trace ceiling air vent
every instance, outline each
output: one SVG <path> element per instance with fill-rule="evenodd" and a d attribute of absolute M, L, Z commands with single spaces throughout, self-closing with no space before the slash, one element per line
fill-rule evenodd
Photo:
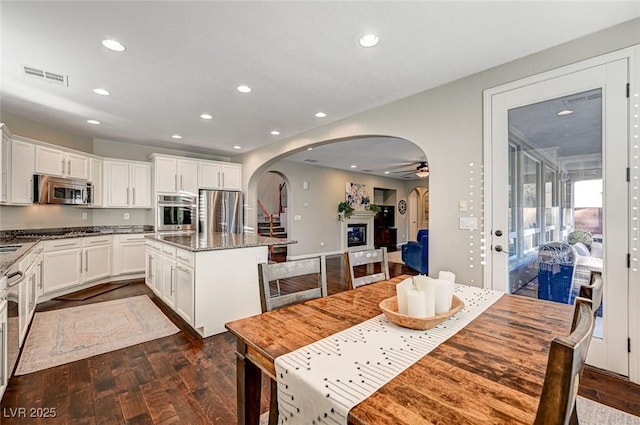
<path fill-rule="evenodd" d="M 61 85 L 68 87 L 68 77 L 60 74 L 36 68 L 23 65 L 22 67 L 24 74 L 30 77 L 38 79 L 45 82 L 54 84 Z"/>

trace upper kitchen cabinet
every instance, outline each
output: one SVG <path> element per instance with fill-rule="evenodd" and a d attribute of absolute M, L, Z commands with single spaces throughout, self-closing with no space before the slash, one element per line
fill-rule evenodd
<path fill-rule="evenodd" d="M 200 188 L 215 189 L 242 190 L 242 166 L 239 164 L 216 162 L 208 162 L 200 161 L 198 165 L 198 180 Z"/>
<path fill-rule="evenodd" d="M 11 189 L 10 200 L 11 204 L 33 204 L 33 185 L 34 163 L 34 144 L 19 140 L 14 138 L 11 142 L 11 176 L 10 180 Z"/>
<path fill-rule="evenodd" d="M 10 150 L 12 135 L 6 125 L 0 122 L 0 131 L 2 135 L 0 142 L 0 203 L 5 203 L 9 202 L 9 189 L 10 165 L 11 161 L 10 156 Z"/>
<path fill-rule="evenodd" d="M 103 173 L 103 160 L 98 158 L 90 158 L 89 169 L 89 173 L 90 177 L 89 179 L 92 183 L 92 207 L 103 207 L 103 194 L 104 190 Z"/>
<path fill-rule="evenodd" d="M 73 152 L 64 151 L 50 146 L 40 145 L 36 145 L 35 150 L 35 173 L 40 174 L 89 180 L 89 157 Z"/>
<path fill-rule="evenodd" d="M 106 206 L 114 208 L 151 208 L 151 164 L 143 162 L 126 161 L 116 160 L 106 160 L 103 162 L 106 197 Z"/>
<path fill-rule="evenodd" d="M 193 159 L 169 156 L 155 155 L 153 157 L 154 162 L 155 190 L 156 193 L 171 193 L 186 192 L 194 194 L 198 194 L 198 162 Z"/>

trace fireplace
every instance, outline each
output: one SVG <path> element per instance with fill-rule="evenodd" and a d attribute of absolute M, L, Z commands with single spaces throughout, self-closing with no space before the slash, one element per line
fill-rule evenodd
<path fill-rule="evenodd" d="M 347 226 L 347 247 L 366 246 L 367 244 L 367 223 L 349 223 Z"/>

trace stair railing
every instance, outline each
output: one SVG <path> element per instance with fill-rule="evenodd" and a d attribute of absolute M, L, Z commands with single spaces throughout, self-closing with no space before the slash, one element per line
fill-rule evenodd
<path fill-rule="evenodd" d="M 258 204 L 263 213 L 269 220 L 269 235 L 273 237 L 274 229 L 274 215 L 270 213 L 262 203 L 259 199 Z"/>

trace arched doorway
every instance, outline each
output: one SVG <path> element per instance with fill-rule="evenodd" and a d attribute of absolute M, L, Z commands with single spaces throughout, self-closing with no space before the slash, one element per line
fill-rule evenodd
<path fill-rule="evenodd" d="M 429 229 L 429 189 L 424 186 L 419 186 L 412 190 L 409 195 L 409 239 L 414 240 L 416 237 L 418 230 L 423 229 Z"/>
<path fill-rule="evenodd" d="M 266 236 L 286 239 L 288 235 L 287 229 L 289 228 L 288 222 L 287 211 L 289 203 L 287 189 L 288 185 L 286 177 L 282 173 L 275 171 L 267 171 L 260 178 L 258 183 L 257 198 L 258 207 L 257 212 L 257 233 L 262 236 Z M 271 248 L 270 253 L 270 259 L 273 261 L 285 261 L 287 256 L 287 245 L 276 245 Z"/>

